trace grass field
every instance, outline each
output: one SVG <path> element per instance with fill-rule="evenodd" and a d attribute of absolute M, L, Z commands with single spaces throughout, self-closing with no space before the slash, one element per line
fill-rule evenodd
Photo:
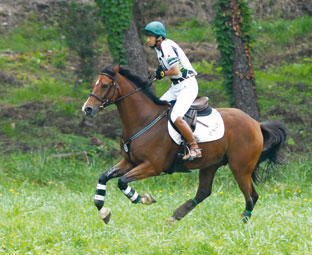
<path fill-rule="evenodd" d="M 106 226 L 98 217 L 96 207 L 92 204 L 97 180 L 103 170 L 112 166 L 113 162 L 94 157 L 90 166 L 78 159 L 66 160 L 51 159 L 43 153 L 22 154 L 18 153 L 0 157 L 0 253 L 7 254 L 160 254 L 312 254 L 312 190 L 311 181 L 312 177 L 311 160 L 307 157 L 293 160 L 287 165 L 279 166 L 267 182 L 256 186 L 260 197 L 249 223 L 243 224 L 240 215 L 245 206 L 244 198 L 227 167 L 221 168 L 216 176 L 212 195 L 182 220 L 171 226 L 164 225 L 166 220 L 178 206 L 195 194 L 197 187 L 197 171 L 187 174 L 178 174 L 154 177 L 130 185 L 140 193 L 149 191 L 158 202 L 149 206 L 131 204 L 117 188 L 117 180 L 110 181 L 107 186 L 106 206 L 112 209 L 111 221 Z"/>

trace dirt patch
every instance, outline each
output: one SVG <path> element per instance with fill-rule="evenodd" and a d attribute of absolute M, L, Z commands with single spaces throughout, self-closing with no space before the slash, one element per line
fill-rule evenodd
<path fill-rule="evenodd" d="M 19 24 L 32 12 L 39 16 L 41 20 L 45 20 L 46 21 L 50 19 L 51 13 L 55 14 L 59 13 L 59 9 L 63 1 L 64 0 L 13 0 L 15 1 L 9 0 L 1 0 L 0 5 L 0 33 L 4 33 L 8 31 L 13 27 Z M 94 2 L 91 0 L 75 0 L 76 2 L 91 4 Z"/>
<path fill-rule="evenodd" d="M 7 85 L 16 86 L 21 86 L 22 84 L 22 82 L 18 80 L 13 76 L 6 73 L 0 71 L 0 87 L 1 85 L 3 86 Z"/>
<path fill-rule="evenodd" d="M 217 44 L 215 43 L 191 43 L 179 42 L 179 46 L 184 50 L 186 54 L 189 58 L 191 62 L 200 62 L 203 60 L 209 61 L 207 62 L 216 61 L 219 57 L 220 55 L 218 50 L 217 49 Z"/>
<path fill-rule="evenodd" d="M 51 135 L 48 130 L 56 129 L 63 134 L 73 134 L 84 137 L 91 137 L 95 134 L 101 134 L 109 138 L 115 139 L 121 136 L 121 125 L 118 113 L 116 109 L 108 109 L 99 113 L 97 117 L 93 119 L 86 118 L 83 114 L 79 112 L 74 116 L 69 116 L 68 114 L 60 112 L 55 112 L 53 102 L 31 102 L 17 106 L 0 106 L 0 116 L 1 120 L 12 125 L 16 123 L 28 123 L 24 124 L 34 128 L 46 130 L 43 134 L 43 139 L 48 139 Z M 1 144 L 3 148 L 9 148 L 10 152 L 14 148 L 23 151 L 34 150 L 39 149 L 34 146 L 26 143 L 22 143 L 5 135 L 0 129 L 0 134 Z M 50 146 L 48 143 L 46 147 Z"/>

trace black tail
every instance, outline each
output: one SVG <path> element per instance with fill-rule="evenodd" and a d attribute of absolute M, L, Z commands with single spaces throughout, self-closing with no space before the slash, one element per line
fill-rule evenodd
<path fill-rule="evenodd" d="M 268 173 L 269 168 L 274 164 L 277 163 L 278 153 L 280 149 L 285 142 L 287 137 L 286 128 L 284 124 L 280 122 L 276 121 L 268 121 L 264 122 L 261 122 L 260 125 L 263 136 L 264 142 L 263 146 L 263 150 L 258 161 L 256 169 L 253 173 L 252 175 L 252 179 L 256 182 L 260 179 L 257 173 L 257 170 L 260 164 L 261 163 L 267 160 L 269 160 L 266 171 Z"/>

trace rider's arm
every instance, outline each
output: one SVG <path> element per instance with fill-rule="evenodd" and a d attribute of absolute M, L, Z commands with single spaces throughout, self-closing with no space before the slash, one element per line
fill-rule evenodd
<path fill-rule="evenodd" d="M 177 65 L 172 66 L 169 70 L 165 71 L 165 76 L 175 76 L 179 74 L 180 73 L 179 64 L 175 64 Z"/>

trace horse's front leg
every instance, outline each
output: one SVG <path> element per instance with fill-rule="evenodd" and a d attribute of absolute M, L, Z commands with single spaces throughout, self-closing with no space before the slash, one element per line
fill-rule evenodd
<path fill-rule="evenodd" d="M 129 182 L 135 181 L 146 178 L 147 177 L 154 176 L 159 174 L 158 172 L 154 171 L 152 165 L 147 161 L 145 161 L 128 172 L 119 179 L 118 184 L 119 189 L 124 193 L 126 197 L 132 201 L 132 203 L 152 204 L 153 203 L 157 201 L 153 199 L 150 194 L 146 193 L 144 193 L 142 197 L 133 189 L 129 186 L 128 185 Z"/>
<path fill-rule="evenodd" d="M 122 160 L 112 168 L 103 173 L 98 182 L 95 196 L 94 200 L 94 204 L 95 204 L 99 212 L 99 216 L 103 219 L 105 223 L 108 223 L 110 216 L 111 212 L 109 208 L 107 208 L 103 207 L 106 193 L 106 184 L 110 179 L 122 176 L 123 175 L 133 167 L 133 165 L 129 162 L 125 160 Z"/>

